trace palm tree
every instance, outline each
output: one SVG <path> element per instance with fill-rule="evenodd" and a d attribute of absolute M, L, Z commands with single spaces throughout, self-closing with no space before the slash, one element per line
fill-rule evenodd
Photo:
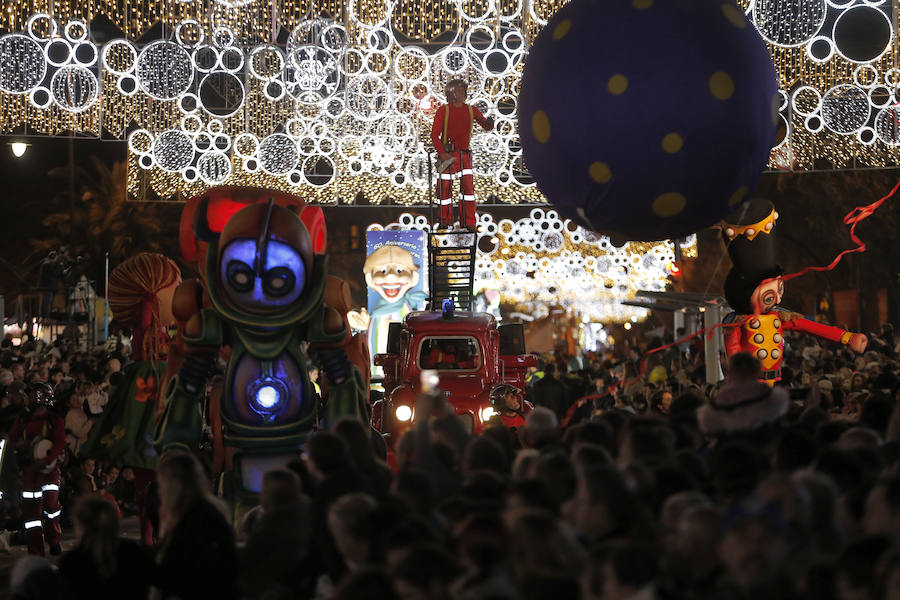
<path fill-rule="evenodd" d="M 130 201 L 128 197 L 126 165 L 121 161 L 108 166 L 96 157 L 92 157 L 93 172 L 76 167 L 76 181 L 80 182 L 79 194 L 73 205 L 58 197 L 54 203 L 57 210 L 42 220 L 48 234 L 33 242 L 33 258 L 40 259 L 52 251 L 67 246 L 72 257 L 81 257 L 82 271 L 93 281 L 102 281 L 105 255 L 108 251 L 113 266 L 140 251 L 162 251 L 163 212 L 158 204 Z M 69 177 L 67 167 L 50 170 L 50 177 Z"/>

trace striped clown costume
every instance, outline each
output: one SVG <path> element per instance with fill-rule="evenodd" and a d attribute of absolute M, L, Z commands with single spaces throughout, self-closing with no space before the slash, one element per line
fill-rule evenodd
<path fill-rule="evenodd" d="M 476 224 L 476 211 L 473 170 L 471 152 L 469 148 L 473 126 L 476 121 L 486 130 L 493 130 L 493 122 L 485 117 L 477 107 L 460 102 L 451 102 L 440 107 L 436 112 L 433 122 L 431 136 L 433 144 L 439 155 L 448 154 L 455 159 L 450 166 L 438 175 L 436 194 L 440 205 L 440 224 L 446 226 L 452 224 L 452 189 L 454 180 L 460 179 L 459 223 L 464 227 L 474 228 Z"/>

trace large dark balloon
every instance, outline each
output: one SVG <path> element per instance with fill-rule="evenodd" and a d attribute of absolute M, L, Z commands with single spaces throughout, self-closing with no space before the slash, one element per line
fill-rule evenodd
<path fill-rule="evenodd" d="M 655 240 L 684 236 L 717 222 L 749 195 L 766 163 L 775 138 L 780 102 L 775 71 L 766 44 L 733 0 L 572 0 L 555 14 L 536 39 L 526 61 L 519 99 L 519 131 L 526 163 L 542 192 L 563 214 L 602 233 L 635 240 Z"/>

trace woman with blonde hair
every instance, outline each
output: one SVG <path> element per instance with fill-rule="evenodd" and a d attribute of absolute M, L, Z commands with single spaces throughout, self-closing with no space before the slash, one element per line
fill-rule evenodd
<path fill-rule="evenodd" d="M 160 515 L 162 538 L 157 559 L 158 569 L 155 585 L 161 590 L 164 598 L 210 598 L 223 599 L 236 598 L 238 565 L 234 534 L 223 507 L 210 491 L 210 485 L 202 466 L 195 456 L 187 452 L 171 451 L 163 456 L 158 465 L 157 474 L 161 504 Z"/>

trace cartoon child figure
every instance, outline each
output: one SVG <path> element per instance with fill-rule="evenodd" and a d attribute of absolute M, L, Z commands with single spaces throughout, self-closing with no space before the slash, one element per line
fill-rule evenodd
<path fill-rule="evenodd" d="M 413 253 L 397 245 L 385 245 L 372 252 L 367 258 L 364 265 L 365 279 L 368 287 L 377 292 L 380 297 L 370 313 L 369 329 L 368 334 L 371 355 L 386 352 L 388 325 L 390 321 L 400 322 L 409 311 L 421 309 L 427 297 L 423 290 L 414 290 L 420 280 L 420 268 L 415 262 Z"/>

